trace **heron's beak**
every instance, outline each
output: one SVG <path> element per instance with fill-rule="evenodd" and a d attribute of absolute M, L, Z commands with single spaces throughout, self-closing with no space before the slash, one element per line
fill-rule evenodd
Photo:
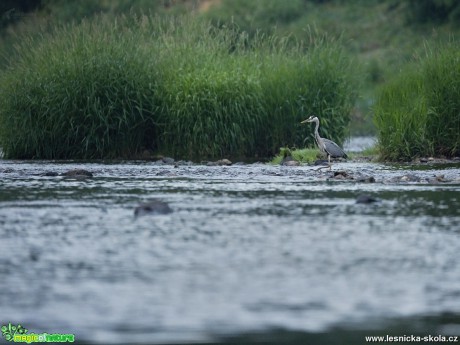
<path fill-rule="evenodd" d="M 302 120 L 301 124 L 309 122 L 309 119 L 307 119 L 303 121 Z"/>

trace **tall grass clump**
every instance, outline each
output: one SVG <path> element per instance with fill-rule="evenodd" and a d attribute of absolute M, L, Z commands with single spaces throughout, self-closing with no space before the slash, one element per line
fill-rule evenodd
<path fill-rule="evenodd" d="M 374 109 L 375 119 L 379 137 L 379 148 L 382 158 L 388 160 L 410 160 L 418 156 L 437 155 L 450 157 L 460 155 L 460 52 L 459 47 L 457 43 L 437 49 L 436 51 L 427 49 L 427 53 L 424 58 L 416 62 L 381 89 Z"/>
<path fill-rule="evenodd" d="M 278 153 L 281 146 L 300 147 L 313 145 L 312 130 L 299 122 L 315 112 L 322 120 L 321 134 L 339 142 L 343 140 L 356 94 L 356 76 L 353 64 L 338 42 L 311 36 L 304 42 L 281 37 L 257 35 L 250 37 L 247 33 L 228 27 L 217 28 L 209 23 L 190 17 L 162 18 L 151 16 L 129 16 L 121 18 L 106 17 L 58 28 L 40 39 L 25 40 L 19 49 L 19 60 L 11 64 L 11 68 L 0 76 L 0 144 L 7 158 L 93 158 L 131 156 L 145 149 L 179 158 L 200 159 L 223 157 L 269 157 Z"/>
<path fill-rule="evenodd" d="M 261 103 L 261 90 L 258 70 L 253 61 L 241 52 L 247 40 L 232 30 L 222 30 L 214 28 L 204 22 L 195 21 L 190 18 L 171 19 L 167 26 L 160 29 L 158 44 L 155 48 L 158 52 L 161 81 L 158 90 L 160 108 L 158 121 L 161 125 L 159 144 L 160 151 L 174 156 L 201 159 L 226 156 L 251 157 L 256 152 L 255 142 L 265 111 Z"/>
<path fill-rule="evenodd" d="M 151 114 L 155 108 L 152 95 L 155 78 L 149 71 L 149 66 L 135 34 L 116 21 L 101 18 L 96 22 L 83 22 L 79 25 L 55 28 L 54 32 L 35 39 L 24 40 L 19 49 L 20 60 L 14 63 L 0 78 L 0 144 L 6 157 L 59 159 L 66 158 L 98 158 L 131 155 L 142 147 L 151 145 L 153 141 L 146 138 L 153 132 Z"/>
<path fill-rule="evenodd" d="M 235 28 L 217 28 L 209 25 L 195 24 L 183 31 L 180 27 L 169 28 L 167 41 L 162 43 L 162 82 L 159 89 L 161 102 L 160 122 L 165 124 L 159 145 L 165 145 L 162 150 L 169 151 L 174 155 L 208 157 L 227 155 L 268 157 L 278 153 L 281 146 L 298 147 L 314 145 L 313 137 L 307 134 L 313 130 L 300 125 L 300 121 L 314 113 L 322 118 L 323 133 L 339 142 L 343 141 L 351 110 L 355 100 L 358 69 L 353 68 L 351 60 L 338 43 L 322 37 L 312 43 L 312 35 L 308 39 L 308 43 L 299 41 L 294 45 L 292 38 L 258 35 L 251 37 Z"/>
<path fill-rule="evenodd" d="M 275 49 L 271 48 L 264 65 L 261 78 L 265 104 L 268 112 L 268 128 L 265 132 L 264 141 L 272 145 L 271 150 L 277 152 L 280 146 L 298 147 L 314 146 L 313 127 L 306 125 L 300 125 L 300 121 L 305 119 L 314 114 L 321 118 L 321 134 L 341 144 L 345 140 L 346 130 L 350 120 L 350 115 L 356 99 L 357 93 L 358 77 L 361 73 L 359 68 L 352 65 L 352 61 L 336 42 L 323 37 L 318 38 L 315 42 L 310 35 L 308 49 L 302 46 L 290 47 L 287 42 L 277 42 Z"/>

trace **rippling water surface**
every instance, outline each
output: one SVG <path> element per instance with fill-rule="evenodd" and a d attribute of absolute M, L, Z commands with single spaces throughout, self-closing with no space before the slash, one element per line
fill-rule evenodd
<path fill-rule="evenodd" d="M 433 166 L 420 170 L 366 163 L 337 163 L 332 168 L 357 176 L 374 176 L 376 183 L 331 179 L 332 173 L 311 167 L 285 167 L 254 164 L 223 167 L 158 165 L 153 163 L 137 162 L 115 164 L 0 161 L 0 322 L 20 323 L 35 333 L 74 333 L 77 340 L 89 343 L 246 342 L 274 339 L 279 343 L 304 343 L 306 339 L 328 339 L 327 343 L 356 343 L 367 334 L 460 334 L 460 200 L 460 165 Z M 170 214 L 134 218 L 134 207 L 155 197 L 167 202 L 174 211 Z M 94 173 L 94 178 L 80 179 L 43 175 L 49 171 L 61 173 L 73 168 L 83 168 Z M 373 204 L 355 204 L 359 194 L 368 194 L 380 200 Z M 417 183 L 398 178 L 409 173 L 417 178 Z M 340 341 L 333 334 L 342 334 Z M 436 176 L 444 175 L 439 183 Z"/>

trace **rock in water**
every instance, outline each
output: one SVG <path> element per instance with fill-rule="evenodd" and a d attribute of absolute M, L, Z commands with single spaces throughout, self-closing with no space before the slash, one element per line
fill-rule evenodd
<path fill-rule="evenodd" d="M 286 166 L 300 166 L 300 162 L 295 160 L 291 160 L 283 162 L 283 164 L 281 165 Z"/>
<path fill-rule="evenodd" d="M 297 161 L 291 156 L 285 156 L 280 163 L 280 165 L 287 166 L 299 166 L 300 164 L 301 163 Z"/>
<path fill-rule="evenodd" d="M 137 216 L 150 215 L 163 215 L 168 214 L 173 212 L 172 210 L 167 203 L 160 200 L 151 200 L 151 201 L 138 205 L 135 209 L 134 214 L 137 218 Z"/>
<path fill-rule="evenodd" d="M 163 157 L 162 160 L 163 163 L 166 164 L 170 165 L 174 164 L 175 160 L 173 158 L 169 157 Z"/>
<path fill-rule="evenodd" d="M 224 166 L 228 166 L 232 165 L 232 162 L 229 160 L 225 158 L 217 161 L 216 160 L 217 165 Z"/>
<path fill-rule="evenodd" d="M 328 160 L 316 160 L 313 165 L 318 166 L 328 166 Z"/>
<path fill-rule="evenodd" d="M 82 169 L 75 169 L 62 173 L 62 176 L 71 177 L 76 177 L 74 178 L 83 177 L 93 177 L 93 174 L 90 172 L 86 170 Z"/>
<path fill-rule="evenodd" d="M 368 204 L 378 202 L 376 201 L 378 200 L 371 196 L 366 194 L 361 194 L 363 195 L 359 195 L 356 201 L 356 203 L 363 204 Z"/>

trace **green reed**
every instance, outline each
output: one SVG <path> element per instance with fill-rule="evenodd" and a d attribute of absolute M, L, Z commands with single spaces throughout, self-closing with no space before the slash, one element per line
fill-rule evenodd
<path fill-rule="evenodd" d="M 413 63 L 412 67 L 403 71 L 393 80 L 385 85 L 380 92 L 374 109 L 375 117 L 374 117 L 379 136 L 379 148 L 382 158 L 388 160 L 410 160 L 416 157 L 438 155 L 450 157 L 460 154 L 460 52 L 458 44 L 454 43 L 448 46 L 439 47 L 435 50 L 427 49 L 427 54 L 421 59 Z"/>
<path fill-rule="evenodd" d="M 56 27 L 51 33 L 24 40 L 18 49 L 18 58 L 0 76 L 0 144 L 7 158 L 81 158 L 132 157 L 146 149 L 180 158 L 198 159 L 222 157 L 267 157 L 275 155 L 281 146 L 302 147 L 312 145 L 311 129 L 298 123 L 313 113 L 320 115 L 323 135 L 339 142 L 343 141 L 355 95 L 356 76 L 350 60 L 338 43 L 320 37 L 314 42 L 292 44 L 292 39 L 258 35 L 252 37 L 231 28 L 218 28 L 190 17 L 170 18 L 131 15 L 126 17 L 107 16 L 73 25 Z"/>
<path fill-rule="evenodd" d="M 6 157 L 27 158 L 97 158 L 118 156 L 123 153 L 132 154 L 139 150 L 144 144 L 144 134 L 151 126 L 151 114 L 155 109 L 152 95 L 154 88 L 154 74 L 147 75 L 150 65 L 137 47 L 138 43 L 133 32 L 126 31 L 116 22 L 102 20 L 98 23 L 84 22 L 79 26 L 61 27 L 37 40 L 24 41 L 20 49 L 20 60 L 2 75 L 0 87 L 2 92 L 0 116 L 0 126 L 1 144 Z"/>

